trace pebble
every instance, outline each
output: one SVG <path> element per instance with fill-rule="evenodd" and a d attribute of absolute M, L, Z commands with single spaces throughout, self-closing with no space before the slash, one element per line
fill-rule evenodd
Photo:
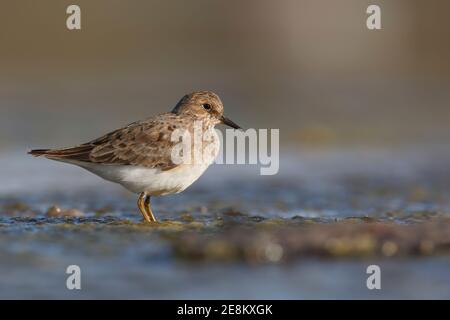
<path fill-rule="evenodd" d="M 77 209 L 71 208 L 73 209 L 68 209 L 64 210 L 57 206 L 51 206 L 47 211 L 46 215 L 49 217 L 59 217 L 63 216 L 76 217 L 80 217 L 84 216 L 84 213 Z"/>

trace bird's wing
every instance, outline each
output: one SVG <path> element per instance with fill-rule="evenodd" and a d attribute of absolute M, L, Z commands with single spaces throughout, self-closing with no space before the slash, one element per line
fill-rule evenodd
<path fill-rule="evenodd" d="M 171 157 L 172 147 L 178 142 L 172 142 L 171 137 L 172 131 L 180 126 L 180 121 L 175 114 L 168 113 L 147 120 L 135 122 L 125 127 L 118 129 L 90 142 L 70 148 L 50 150 L 31 150 L 31 154 L 37 156 L 43 155 L 51 159 L 64 160 L 72 160 L 102 164 L 121 165 L 137 165 L 152 168 L 159 168 L 162 170 L 170 170 L 178 165 L 173 163 Z"/>

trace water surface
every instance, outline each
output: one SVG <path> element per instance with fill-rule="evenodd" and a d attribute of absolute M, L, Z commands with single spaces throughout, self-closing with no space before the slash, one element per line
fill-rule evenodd
<path fill-rule="evenodd" d="M 136 196 L 81 169 L 43 159 L 30 158 L 19 151 L 3 153 L 0 159 L 1 171 L 0 200 L 0 298 L 286 298 L 450 298 L 450 172 L 447 165 L 450 156 L 445 147 L 438 146 L 432 149 L 408 148 L 393 150 L 336 150 L 284 153 L 281 158 L 280 171 L 277 176 L 260 176 L 258 166 L 215 165 L 196 183 L 182 194 L 154 199 L 154 212 L 162 223 L 156 227 L 143 224 L 135 204 Z M 65 286 L 67 265 L 80 265 L 82 272 L 82 291 L 68 291 Z M 382 272 L 382 290 L 368 290 L 366 286 L 366 267 L 371 264 L 380 265 Z"/>

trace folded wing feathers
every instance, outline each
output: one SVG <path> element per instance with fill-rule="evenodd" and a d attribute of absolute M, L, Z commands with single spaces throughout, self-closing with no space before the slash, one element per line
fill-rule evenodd
<path fill-rule="evenodd" d="M 65 160 L 63 159 L 106 164 L 129 165 L 139 165 L 147 167 L 156 167 L 166 171 L 178 166 L 171 162 L 171 150 L 170 146 L 174 144 L 170 139 L 170 133 L 162 134 L 165 127 L 167 130 L 166 122 L 164 117 L 175 117 L 175 114 L 164 114 L 158 119 L 132 123 L 126 127 L 116 130 L 90 142 L 70 148 L 58 149 L 40 149 L 32 150 L 28 153 L 34 156 L 44 156 L 51 159 Z"/>

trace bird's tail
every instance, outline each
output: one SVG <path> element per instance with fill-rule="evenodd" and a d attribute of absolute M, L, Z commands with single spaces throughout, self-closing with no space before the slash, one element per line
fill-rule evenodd
<path fill-rule="evenodd" d="M 33 149 L 35 150 L 31 150 L 26 153 L 29 154 L 33 156 L 37 157 L 48 154 L 51 150 L 52 149 Z"/>
<path fill-rule="evenodd" d="M 70 160 L 89 161 L 89 155 L 91 151 L 94 146 L 89 144 L 85 144 L 78 146 L 69 148 L 59 149 L 36 149 L 28 151 L 28 155 L 29 154 L 36 157 L 43 156 L 50 159 L 57 160 Z"/>

